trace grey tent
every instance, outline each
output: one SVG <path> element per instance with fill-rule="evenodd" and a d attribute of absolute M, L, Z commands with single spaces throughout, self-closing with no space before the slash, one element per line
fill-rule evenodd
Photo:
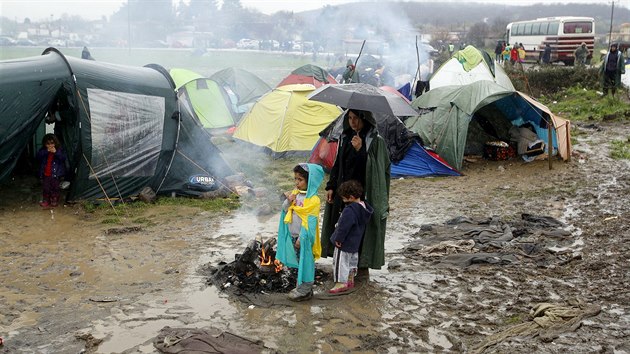
<path fill-rule="evenodd" d="M 1 182 L 8 178 L 25 150 L 35 151 L 38 147 L 33 137 L 51 108 L 59 111 L 61 120 L 55 130 L 59 132 L 74 175 L 68 195 L 69 200 L 91 200 L 103 198 L 124 198 L 138 194 L 146 185 L 159 193 L 174 193 L 184 195 L 196 195 L 218 184 L 221 179 L 233 173 L 191 112 L 180 108 L 175 91 L 175 86 L 167 71 L 160 66 L 151 64 L 144 67 L 131 67 L 66 57 L 54 48 L 47 48 L 41 56 L 10 60 L 0 62 L 0 178 Z"/>

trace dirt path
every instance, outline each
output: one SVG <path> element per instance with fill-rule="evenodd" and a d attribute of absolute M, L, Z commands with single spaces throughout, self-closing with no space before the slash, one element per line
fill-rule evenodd
<path fill-rule="evenodd" d="M 283 352 L 337 351 L 389 352 L 432 351 L 472 352 L 493 334 L 531 322 L 530 310 L 539 302 L 567 305 L 572 299 L 602 308 L 598 315 L 581 320 L 581 327 L 545 341 L 540 336 L 507 338 L 487 347 L 486 352 L 630 352 L 630 315 L 628 270 L 630 167 L 628 161 L 615 161 L 607 157 L 611 139 L 627 139 L 630 126 L 602 125 L 600 130 L 589 129 L 575 149 L 578 154 L 570 164 L 556 162 L 550 172 L 544 160 L 525 165 L 519 161 L 495 162 L 480 161 L 466 166 L 463 177 L 392 180 L 391 215 L 388 225 L 387 258 L 389 268 L 371 272 L 371 282 L 352 294 L 332 300 L 318 299 L 305 303 L 289 304 L 279 294 L 276 305 L 267 308 L 238 301 L 206 283 L 202 265 L 231 261 L 254 236 L 273 237 L 277 223 L 277 215 L 261 219 L 244 210 L 220 216 L 187 207 L 154 207 L 141 217 L 152 221 L 137 232 L 113 233 L 107 231 L 118 226 L 103 224 L 77 207 L 60 208 L 52 212 L 39 210 L 29 186 L 4 190 L 0 208 L 0 333 L 6 342 L 0 352 L 79 353 L 83 348 L 90 352 L 154 353 L 152 341 L 162 327 L 195 327 L 235 333 L 247 338 L 262 340 L 267 347 Z M 566 262 L 532 265 L 523 257 L 519 263 L 502 265 L 475 265 L 465 268 L 439 267 L 424 257 L 406 257 L 403 249 L 422 235 L 422 224 L 441 224 L 454 217 L 486 218 L 492 216 L 507 221 L 517 221 L 522 213 L 553 217 L 567 224 L 569 251 L 577 256 Z M 329 258 L 317 263 L 324 269 L 330 266 Z"/>

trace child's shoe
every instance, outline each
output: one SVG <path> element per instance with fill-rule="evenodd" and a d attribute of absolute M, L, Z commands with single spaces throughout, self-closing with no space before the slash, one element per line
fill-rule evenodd
<path fill-rule="evenodd" d="M 43 208 L 45 209 L 50 207 L 50 203 L 47 201 L 46 200 L 39 202 L 39 205 Z"/>

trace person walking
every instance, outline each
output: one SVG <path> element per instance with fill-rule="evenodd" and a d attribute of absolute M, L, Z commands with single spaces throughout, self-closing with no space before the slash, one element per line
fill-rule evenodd
<path fill-rule="evenodd" d="M 546 43 L 545 47 L 542 53 L 542 63 L 545 65 L 549 65 L 551 62 L 551 47 L 549 43 Z"/>
<path fill-rule="evenodd" d="M 585 42 L 582 42 L 582 44 L 576 48 L 573 54 L 574 54 L 575 65 L 579 66 L 583 66 L 586 65 L 587 58 L 589 54 L 589 51 L 587 47 Z"/>
<path fill-rule="evenodd" d="M 502 41 L 498 41 L 494 51 L 495 55 L 495 60 L 497 63 L 501 63 L 502 61 L 502 54 L 504 47 L 503 48 L 503 43 Z"/>
<path fill-rule="evenodd" d="M 603 95 L 606 96 L 611 89 L 613 99 L 616 92 L 616 89 L 621 87 L 621 75 L 625 73 L 625 64 L 623 54 L 619 51 L 616 43 L 612 43 L 609 51 L 604 58 L 599 71 L 603 90 Z"/>

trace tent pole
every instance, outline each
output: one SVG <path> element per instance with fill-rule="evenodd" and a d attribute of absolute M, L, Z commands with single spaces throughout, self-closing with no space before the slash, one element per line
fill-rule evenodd
<path fill-rule="evenodd" d="M 548 161 L 549 170 L 552 170 L 552 154 L 553 150 L 552 141 L 552 131 L 553 119 L 550 118 L 547 125 L 548 125 Z"/>

